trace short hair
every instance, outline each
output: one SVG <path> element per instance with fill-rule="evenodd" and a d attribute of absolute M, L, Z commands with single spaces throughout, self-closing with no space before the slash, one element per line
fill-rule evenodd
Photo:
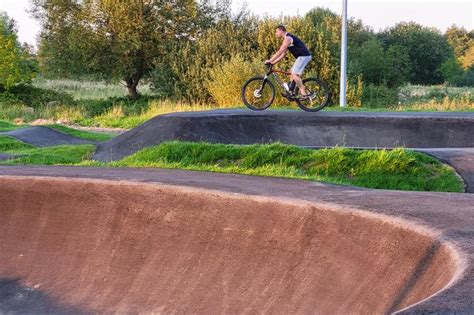
<path fill-rule="evenodd" d="M 281 25 L 280 25 L 276 27 L 276 29 L 286 32 L 287 31 L 285 26 Z"/>

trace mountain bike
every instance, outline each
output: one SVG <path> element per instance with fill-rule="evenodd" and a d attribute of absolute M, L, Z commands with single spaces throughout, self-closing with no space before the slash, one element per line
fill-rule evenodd
<path fill-rule="evenodd" d="M 250 79 L 243 85 L 241 93 L 242 99 L 245 105 L 252 110 L 263 110 L 272 105 L 276 95 L 275 87 L 269 77 L 273 77 L 276 83 L 283 89 L 282 96 L 286 98 L 291 102 L 294 101 L 302 110 L 310 112 L 316 112 L 324 108 L 329 102 L 331 97 L 331 93 L 327 85 L 323 80 L 316 78 L 309 78 L 303 79 L 303 83 L 306 89 L 307 95 L 301 95 L 299 89 L 293 80 L 289 84 L 282 80 L 278 74 L 290 76 L 290 72 L 274 69 L 272 65 L 266 64 L 266 74 L 263 76 L 257 76 Z"/>

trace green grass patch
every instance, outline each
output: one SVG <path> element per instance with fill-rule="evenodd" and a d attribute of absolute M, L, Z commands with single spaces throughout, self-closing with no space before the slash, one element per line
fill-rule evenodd
<path fill-rule="evenodd" d="M 6 136 L 0 136 L 0 153 L 3 152 L 17 151 L 19 150 L 32 149 L 36 147 L 18 140 L 12 137 Z"/>
<path fill-rule="evenodd" d="M 281 177 L 315 180 L 341 184 L 353 185 L 370 188 L 421 191 L 463 192 L 463 184 L 452 168 L 425 154 L 403 149 L 387 150 L 358 150 L 343 148 L 338 148 L 315 150 L 300 148 L 295 146 L 280 144 L 242 146 L 204 143 L 169 142 L 142 150 L 120 161 L 108 163 L 86 162 L 87 165 L 101 165 L 119 167 L 149 167 L 178 168 L 182 169 Z"/>
<path fill-rule="evenodd" d="M 95 145 L 63 145 L 61 146 L 57 146 L 51 147 L 23 149 L 13 150 L 7 153 L 13 153 L 21 156 L 13 159 L 1 162 L 0 164 L 22 164 L 45 165 L 67 165 L 78 164 L 86 160 L 90 159 L 95 149 Z"/>
<path fill-rule="evenodd" d="M 24 127 L 22 126 L 18 126 L 9 122 L 0 120 L 0 132 L 4 132 L 19 129 Z"/>
<path fill-rule="evenodd" d="M 48 125 L 47 127 L 63 132 L 75 137 L 87 140 L 98 141 L 106 141 L 111 139 L 116 135 L 109 133 L 99 133 L 79 130 L 71 128 L 61 125 L 53 124 L 55 125 Z"/>

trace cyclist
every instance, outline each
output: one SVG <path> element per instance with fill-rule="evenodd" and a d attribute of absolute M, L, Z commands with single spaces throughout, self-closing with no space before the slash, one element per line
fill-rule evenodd
<path fill-rule="evenodd" d="M 269 59 L 264 62 L 267 64 L 275 64 L 282 60 L 288 50 L 296 59 L 295 63 L 291 69 L 291 79 L 295 82 L 299 89 L 302 98 L 308 97 L 306 90 L 301 78 L 305 68 L 312 58 L 311 54 L 305 44 L 296 36 L 290 33 L 286 30 L 285 26 L 280 25 L 276 28 L 275 35 L 279 38 L 283 38 L 283 42 L 281 46 L 277 52 Z M 290 92 L 292 89 L 290 87 Z"/>

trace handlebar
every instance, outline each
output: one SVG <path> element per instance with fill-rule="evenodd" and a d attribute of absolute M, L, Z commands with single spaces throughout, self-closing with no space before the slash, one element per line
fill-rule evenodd
<path fill-rule="evenodd" d="M 266 68 L 266 74 L 269 75 L 272 71 L 272 69 L 274 65 L 270 63 L 266 63 L 264 64 Z"/>

